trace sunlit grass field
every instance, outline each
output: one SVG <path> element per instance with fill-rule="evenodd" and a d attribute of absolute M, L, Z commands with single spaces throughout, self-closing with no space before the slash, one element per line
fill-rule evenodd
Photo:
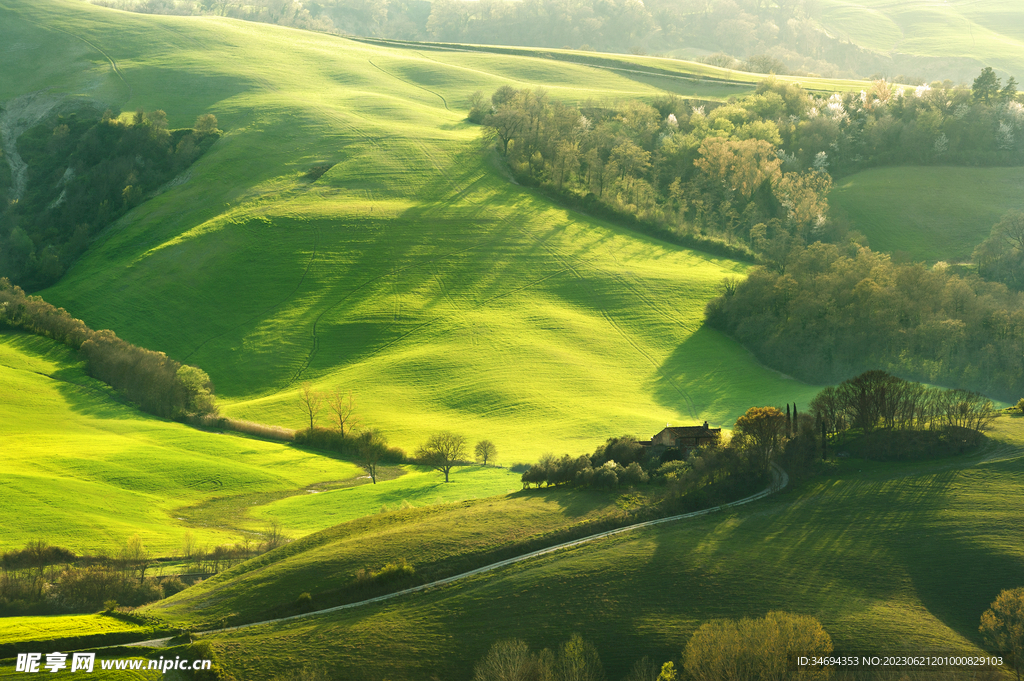
<path fill-rule="evenodd" d="M 276 662 L 262 669 L 250 661 L 257 652 L 267 660 L 300 658 L 344 672 L 346 678 L 470 678 L 473 665 L 498 638 L 519 637 L 536 649 L 557 646 L 575 631 L 596 644 L 610 678 L 622 678 L 643 654 L 660 662 L 678 658 L 690 635 L 704 620 L 762 615 L 776 609 L 819 617 L 840 651 L 874 654 L 932 651 L 956 654 L 980 653 L 979 618 L 1000 590 L 1020 586 L 1024 557 L 1024 529 L 1017 520 L 1024 511 L 1020 490 L 1024 482 L 1024 419 L 1002 418 L 992 436 L 997 445 L 966 458 L 904 464 L 842 461 L 825 475 L 742 509 L 643 530 L 501 569 L 444 588 L 324 616 L 214 635 L 215 646 L 234 673 L 243 678 L 272 678 Z"/>
<path fill-rule="evenodd" d="M 145 203 L 106 232 L 58 285 L 42 294 L 96 328 L 111 328 L 130 341 L 208 370 L 229 416 L 294 427 L 304 424 L 297 394 L 301 383 L 356 392 L 362 423 L 384 429 L 394 444 L 411 451 L 439 427 L 494 441 L 508 460 L 534 460 L 546 451 L 581 453 L 610 436 L 626 433 L 647 437 L 668 423 L 709 422 L 727 427 L 752 404 L 807 403 L 817 389 L 764 369 L 733 341 L 701 327 L 705 303 L 719 293 L 722 278 L 745 273 L 746 265 L 670 246 L 561 208 L 506 179 L 481 128 L 464 122 L 470 94 L 503 86 L 543 87 L 552 99 L 604 102 L 655 97 L 663 91 L 614 71 L 530 57 L 380 47 L 278 27 L 212 18 L 186 18 L 122 13 L 77 2 L 28 3 L 4 0 L 0 30 L 23 45 L 0 80 L 3 91 L 18 95 L 46 86 L 108 98 L 126 110 L 164 108 L 172 125 L 189 125 L 199 113 L 215 113 L 226 135 L 187 172 L 188 180 Z M 38 48 L 79 41 L 92 53 L 58 52 L 55 58 L 80 78 L 71 85 L 30 69 Z M 315 183 L 302 177 L 310 166 L 336 164 Z"/>
<path fill-rule="evenodd" d="M 831 204 L 849 217 L 852 227 L 865 233 L 873 250 L 901 254 L 912 259 L 926 261 L 970 262 L 973 249 L 989 235 L 992 228 L 1008 210 L 1024 210 L 1024 168 L 904 167 L 870 169 L 838 180 L 829 198 Z"/>
<path fill-rule="evenodd" d="M 48 641 L 60 638 L 135 631 L 147 633 L 151 628 L 130 623 L 112 617 L 99 614 L 69 615 L 42 617 L 7 617 L 0 619 L 0 644 L 24 641 Z"/>
<path fill-rule="evenodd" d="M 29 540 L 40 539 L 81 552 L 114 551 L 136 532 L 154 555 L 177 555 L 185 532 L 190 530 L 200 544 L 232 543 L 241 539 L 242 529 L 261 532 L 268 523 L 251 519 L 241 527 L 190 527 L 176 519 L 175 508 L 217 497 L 256 493 L 294 492 L 314 482 L 351 479 L 363 473 L 357 466 L 283 445 L 228 435 L 208 433 L 145 415 L 113 399 L 107 386 L 87 377 L 73 353 L 47 339 L 19 334 L 1 334 L 0 343 L 0 400 L 3 404 L 3 462 L 0 549 L 20 548 Z"/>

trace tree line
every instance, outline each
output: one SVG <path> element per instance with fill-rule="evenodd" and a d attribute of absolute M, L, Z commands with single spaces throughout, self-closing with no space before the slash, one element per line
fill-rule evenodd
<path fill-rule="evenodd" d="M 212 383 L 206 373 L 198 367 L 183 365 L 161 353 L 136 346 L 119 338 L 110 330 L 93 331 L 82 320 L 72 317 L 64 308 L 56 308 L 38 296 L 30 296 L 5 278 L 0 278 L 0 328 L 20 329 L 50 338 L 78 351 L 85 362 L 85 370 L 91 376 L 111 386 L 140 409 L 164 418 L 195 419 L 216 415 L 217 409 Z"/>
<path fill-rule="evenodd" d="M 833 650 L 832 640 L 819 621 L 811 616 L 773 611 L 761 618 L 719 619 L 705 622 L 692 634 L 679 659 L 658 664 L 646 656 L 636 661 L 623 681 L 681 681 L 685 678 L 695 681 L 766 681 L 788 677 L 789 659 L 795 650 L 805 651 L 809 655 L 828 656 Z M 555 649 L 546 648 L 534 653 L 522 639 L 507 639 L 495 642 L 474 668 L 473 681 L 603 681 L 607 679 L 598 648 L 577 633 Z M 829 670 L 809 670 L 800 676 L 813 680 L 830 678 Z"/>
<path fill-rule="evenodd" d="M 200 115 L 192 128 L 169 130 L 166 113 L 161 110 L 146 112 L 140 109 L 127 119 L 108 109 L 102 115 L 86 110 L 63 114 L 32 127 L 18 138 L 18 151 L 29 170 L 24 195 L 0 210 L 0 274 L 30 290 L 38 290 L 56 282 L 102 229 L 146 199 L 147 195 L 187 167 L 206 151 L 219 136 L 216 117 L 211 114 Z"/>
<path fill-rule="evenodd" d="M 8 616 L 93 611 L 103 605 L 108 611 L 120 606 L 135 607 L 168 597 L 183 590 L 199 576 L 212 575 L 284 544 L 286 540 L 277 525 L 272 525 L 255 540 L 248 536 L 238 543 L 213 547 L 200 547 L 190 531 L 185 532 L 181 550 L 183 574 L 163 577 L 147 576 L 155 560 L 136 534 L 130 537 L 115 551 L 81 556 L 68 549 L 37 540 L 29 541 L 24 548 L 9 550 L 0 555 L 0 614 Z"/>
<path fill-rule="evenodd" d="M 875 166 L 900 164 L 1019 165 L 1024 161 L 1024 110 L 1012 79 L 1002 88 L 984 77 L 992 71 L 987 68 L 971 88 L 946 83 L 909 88 L 877 80 L 867 91 L 818 95 L 771 78 L 761 82 L 754 93 L 722 104 L 662 96 L 649 103 L 629 100 L 615 107 L 567 105 L 550 99 L 545 91 L 502 86 L 488 98 L 481 92 L 474 94 L 468 119 L 490 127 L 511 170 L 523 181 L 546 188 L 572 204 L 593 211 L 610 213 L 678 237 L 721 239 L 737 249 L 772 254 L 815 241 L 847 242 L 849 229 L 840 222 L 829 220 L 827 196 L 834 178 Z M 853 235 L 853 241 L 863 242 L 863 235 Z"/>

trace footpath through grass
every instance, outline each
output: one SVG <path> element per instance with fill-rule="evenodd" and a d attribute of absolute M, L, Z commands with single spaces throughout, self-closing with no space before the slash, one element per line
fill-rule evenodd
<path fill-rule="evenodd" d="M 690 635 L 703 621 L 723 617 L 761 616 L 774 609 L 815 615 L 830 633 L 838 650 L 878 653 L 944 651 L 953 654 L 980 653 L 977 627 L 981 613 L 1002 589 L 1019 586 L 1024 562 L 1024 528 L 1017 520 L 1024 511 L 1023 421 L 1003 417 L 992 437 L 1004 446 L 967 458 L 912 464 L 880 464 L 850 460 L 835 464 L 830 474 L 742 509 L 633 533 L 510 567 L 440 589 L 329 615 L 215 635 L 212 642 L 238 678 L 266 679 L 286 668 L 252 663 L 257 651 L 265 660 L 302 659 L 343 671 L 348 678 L 470 678 L 473 665 L 496 639 L 519 636 L 536 649 L 556 646 L 575 630 L 597 645 L 609 676 L 622 677 L 643 654 L 660 661 L 678 658 Z"/>

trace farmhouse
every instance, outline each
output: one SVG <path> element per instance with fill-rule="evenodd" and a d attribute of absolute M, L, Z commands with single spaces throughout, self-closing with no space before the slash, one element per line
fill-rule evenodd
<path fill-rule="evenodd" d="M 663 446 L 661 447 L 685 449 L 711 443 L 719 439 L 721 435 L 721 428 L 710 428 L 707 420 L 700 426 L 685 426 L 673 427 L 667 426 L 648 441 L 639 443 L 645 446 L 650 447 Z"/>

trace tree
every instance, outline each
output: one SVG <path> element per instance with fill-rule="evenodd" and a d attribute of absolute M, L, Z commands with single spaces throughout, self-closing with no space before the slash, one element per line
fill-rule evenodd
<path fill-rule="evenodd" d="M 175 377 L 177 412 L 185 414 L 215 414 L 217 410 L 213 393 L 213 386 L 207 373 L 197 367 L 185 365 L 178 368 Z"/>
<path fill-rule="evenodd" d="M 772 611 L 762 619 L 716 620 L 704 623 L 692 636 L 683 653 L 683 666 L 695 681 L 772 681 L 792 678 L 788 672 L 789 656 L 795 651 L 812 656 L 827 656 L 834 650 L 831 638 L 815 617 Z M 827 679 L 831 670 L 826 668 L 818 671 L 802 671 L 800 679 Z"/>
<path fill-rule="evenodd" d="M 203 114 L 198 116 L 192 129 L 199 135 L 209 135 L 219 133 L 217 118 L 212 114 Z"/>
<path fill-rule="evenodd" d="M 524 641 L 517 639 L 509 639 L 497 642 L 493 644 L 485 657 L 475 666 L 474 671 L 473 681 L 532 681 L 537 678 L 540 671 L 539 663 L 535 655 L 530 652 L 528 646 Z"/>
<path fill-rule="evenodd" d="M 354 396 L 351 392 L 343 393 L 340 389 L 336 389 L 329 396 L 328 401 L 330 409 L 334 412 L 339 428 L 341 435 L 345 436 L 347 426 L 349 433 L 358 426 L 358 419 L 355 415 L 355 400 Z"/>
<path fill-rule="evenodd" d="M 562 681 L 602 681 L 606 679 L 597 649 L 593 644 L 585 640 L 578 634 L 573 634 L 571 638 L 561 646 L 555 667 L 556 678 Z"/>
<path fill-rule="evenodd" d="M 307 414 L 309 418 L 309 431 L 312 432 L 315 427 L 316 420 L 322 410 L 323 400 L 323 394 L 313 389 L 311 385 L 307 382 L 302 384 L 300 391 L 300 401 L 304 410 Z"/>
<path fill-rule="evenodd" d="M 449 482 L 449 473 L 454 467 L 465 465 L 465 437 L 448 431 L 443 431 L 432 434 L 425 443 L 418 449 L 417 454 L 421 463 L 432 467 L 445 475 L 445 483 Z"/>
<path fill-rule="evenodd" d="M 760 472 L 768 474 L 773 457 L 781 451 L 782 446 L 785 442 L 786 417 L 780 410 L 774 407 L 752 407 L 736 421 L 735 430 L 747 445 Z"/>
<path fill-rule="evenodd" d="M 983 101 L 987 103 L 999 94 L 1000 86 L 1000 80 L 991 67 L 985 67 L 974 81 L 972 87 L 973 96 L 976 101 Z"/>
<path fill-rule="evenodd" d="M 1003 590 L 987 610 L 982 615 L 979 630 L 986 640 L 998 650 L 1011 653 L 1018 681 L 1021 677 L 1021 669 L 1024 665 L 1024 586 L 1009 590 Z"/>
<path fill-rule="evenodd" d="M 475 457 L 478 462 L 485 466 L 496 459 L 497 453 L 495 445 L 490 440 L 482 440 L 475 445 Z"/>
<path fill-rule="evenodd" d="M 377 429 L 370 429 L 360 434 L 355 440 L 355 453 L 358 464 L 364 469 L 371 478 L 371 482 L 375 485 L 378 466 L 387 454 L 388 449 L 386 436 Z"/>

